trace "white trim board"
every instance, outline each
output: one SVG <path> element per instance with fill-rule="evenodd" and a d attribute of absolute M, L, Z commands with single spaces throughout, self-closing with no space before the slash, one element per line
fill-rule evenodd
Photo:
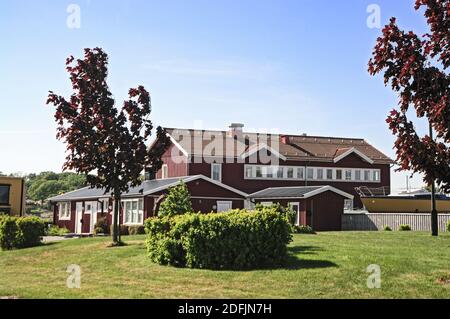
<path fill-rule="evenodd" d="M 374 164 L 374 161 L 370 158 L 354 147 L 351 148 L 342 154 L 338 156 L 333 159 L 334 163 L 336 163 L 338 162 L 349 155 L 353 153 L 357 155 L 367 162 L 371 164 Z"/>

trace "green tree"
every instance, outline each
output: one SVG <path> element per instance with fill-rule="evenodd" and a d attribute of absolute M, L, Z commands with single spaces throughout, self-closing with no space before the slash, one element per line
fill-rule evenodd
<path fill-rule="evenodd" d="M 53 196 L 57 195 L 83 187 L 86 183 L 86 177 L 82 175 L 74 173 L 65 173 L 43 172 L 39 174 L 30 174 L 26 176 L 27 197 L 35 201 L 43 201 Z"/>
<path fill-rule="evenodd" d="M 190 194 L 186 185 L 183 181 L 180 181 L 180 184 L 169 188 L 168 194 L 164 201 L 161 204 L 158 212 L 158 216 L 172 216 L 184 214 L 192 211 L 192 204 Z"/>

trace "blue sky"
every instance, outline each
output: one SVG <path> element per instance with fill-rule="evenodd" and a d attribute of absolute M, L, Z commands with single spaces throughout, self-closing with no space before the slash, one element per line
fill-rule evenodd
<path fill-rule="evenodd" d="M 109 1 L 103 0 L 39 1 L 1 0 L 0 5 L 0 36 L 2 43 L 0 54 L 0 149 L 0 172 L 37 172 L 47 170 L 61 171 L 65 146 L 55 139 L 55 127 L 52 108 L 45 105 L 48 89 L 68 97 L 71 91 L 64 65 L 66 56 L 82 57 L 82 48 L 100 46 L 110 55 L 109 84 L 119 105 L 130 88 L 142 84 L 152 93 L 154 124 L 172 127 L 191 127 L 200 125 L 204 128 L 223 129 L 231 122 L 243 122 L 249 130 L 277 130 L 284 133 L 353 137 L 362 137 L 390 156 L 394 156 L 392 137 L 385 123 L 386 114 L 397 103 L 395 95 L 383 85 L 382 79 L 370 77 L 366 71 L 372 48 L 381 30 L 367 27 L 367 7 L 371 4 L 380 5 L 382 25 L 386 24 L 391 16 L 396 16 L 402 27 L 424 33 L 427 28 L 422 14 L 413 10 L 413 0 L 381 1 L 372 0 L 332 1 L 328 0 L 260 1 Z M 80 29 L 67 27 L 68 7 L 71 3 L 80 7 Z M 404 187 L 406 173 L 398 173 L 392 177 L 393 188 Z M 421 186 L 421 180 L 417 175 L 412 182 L 413 186 Z"/>

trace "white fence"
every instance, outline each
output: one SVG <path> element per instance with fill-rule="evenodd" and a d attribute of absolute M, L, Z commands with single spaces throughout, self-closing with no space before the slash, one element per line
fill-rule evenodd
<path fill-rule="evenodd" d="M 362 231 L 367 230 L 382 230 L 385 226 L 389 226 L 393 230 L 397 230 L 401 224 L 406 224 L 410 226 L 413 231 L 431 231 L 431 215 L 426 213 L 346 213 L 342 215 L 342 230 L 358 230 Z M 450 219 L 450 214 L 438 214 L 438 223 L 440 232 L 446 231 L 446 226 Z"/>

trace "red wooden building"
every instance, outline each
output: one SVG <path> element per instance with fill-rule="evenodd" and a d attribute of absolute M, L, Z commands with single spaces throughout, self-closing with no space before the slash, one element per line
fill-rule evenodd
<path fill-rule="evenodd" d="M 340 219 L 344 209 L 361 208 L 362 204 L 354 188 L 359 186 L 378 187 L 390 187 L 390 167 L 392 160 L 363 139 L 276 134 L 244 133 L 242 124 L 232 124 L 227 131 L 200 130 L 165 128 L 172 143 L 163 156 L 163 166 L 154 177 L 147 172 L 144 184 L 124 195 L 121 223 L 131 224 L 129 216 L 134 216 L 134 207 L 141 208 L 142 216 L 132 222 L 141 224 L 144 219 L 154 214 L 153 200 L 181 179 L 186 182 L 191 193 L 194 209 L 205 213 L 222 211 L 232 208 L 251 207 L 258 202 L 279 202 L 284 205 L 291 205 L 297 211 L 298 223 L 311 225 L 317 230 L 339 230 L 341 223 Z M 66 226 L 73 232 L 92 232 L 93 223 L 99 214 L 108 214 L 112 208 L 110 204 L 106 204 L 106 197 L 101 190 L 87 188 L 49 199 L 55 204 L 55 220 L 57 224 Z M 261 197 L 270 190 L 277 190 L 278 194 L 272 198 Z M 281 196 L 290 190 L 297 192 L 290 198 Z M 82 225 L 76 225 L 75 220 L 82 220 Z M 310 194 L 304 194 L 308 189 Z"/>

